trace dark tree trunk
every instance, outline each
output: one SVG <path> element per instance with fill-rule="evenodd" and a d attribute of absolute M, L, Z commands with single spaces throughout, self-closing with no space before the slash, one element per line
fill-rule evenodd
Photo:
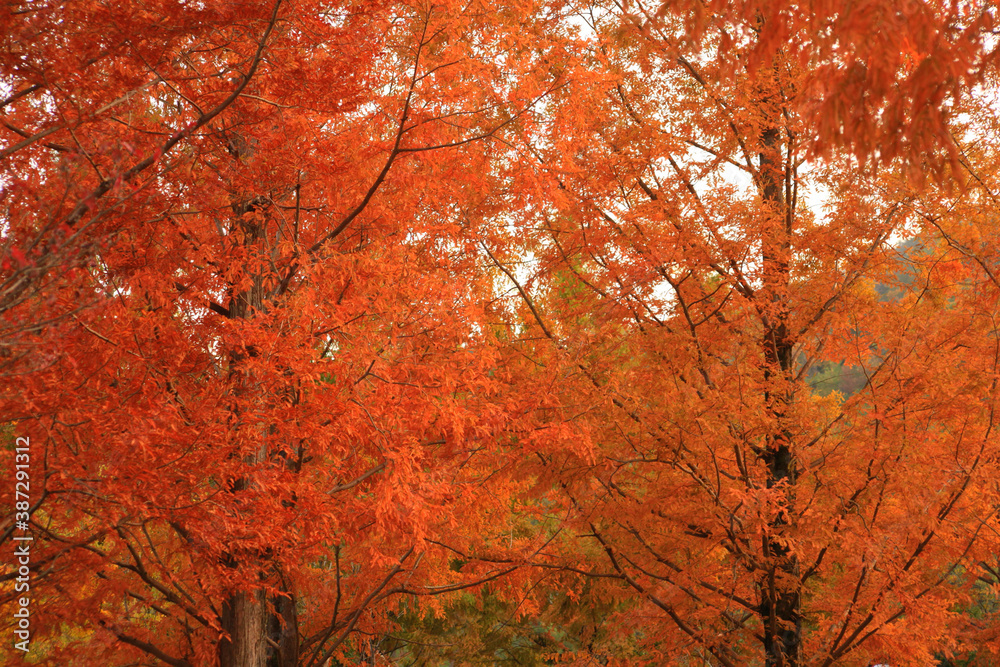
<path fill-rule="evenodd" d="M 267 611 L 262 592 L 248 592 L 233 594 L 222 605 L 222 628 L 231 638 L 220 641 L 219 648 L 220 667 L 267 667 L 268 645 L 266 640 Z"/>
<path fill-rule="evenodd" d="M 270 616 L 270 635 L 277 647 L 272 653 L 266 667 L 297 667 L 299 655 L 299 639 L 296 604 L 294 596 L 290 595 L 272 598 L 276 613 Z"/>
<path fill-rule="evenodd" d="M 788 290 L 790 283 L 789 263 L 791 254 L 792 219 L 784 193 L 785 175 L 781 151 L 781 131 L 777 126 L 778 112 L 770 101 L 764 100 L 765 113 L 775 123 L 762 132 L 760 160 L 761 188 L 767 226 L 762 237 L 763 283 L 762 298 L 767 301 L 763 341 L 765 405 L 775 429 L 768 439 L 762 458 L 766 466 L 766 484 L 768 489 L 779 487 L 785 491 L 783 508 L 770 523 L 768 532 L 762 537 L 762 551 L 767 568 L 759 582 L 760 598 L 759 612 L 764 626 L 763 640 L 766 667 L 796 667 L 800 664 L 801 634 L 799 563 L 782 538 L 787 531 L 794 506 L 796 463 L 792 446 L 792 435 L 784 425 L 790 397 L 787 382 L 793 375 L 793 342 L 788 330 Z"/>
<path fill-rule="evenodd" d="M 281 589 L 283 594 L 268 598 L 260 591 L 234 593 L 225 600 L 222 607 L 222 628 L 230 637 L 220 641 L 218 649 L 220 667 L 298 667 L 299 637 L 295 597 L 290 588 L 283 583 Z M 242 242 L 250 256 L 265 252 L 267 241 L 266 223 L 252 221 L 247 214 L 267 205 L 267 199 L 258 197 L 234 202 L 233 209 Z M 251 276 L 250 288 L 231 293 L 228 305 L 228 317 L 235 319 L 251 319 L 266 308 L 267 293 L 266 276 L 257 273 Z M 236 394 L 256 391 L 255 382 L 240 369 L 242 361 L 257 354 L 256 350 L 248 348 L 230 350 L 230 374 Z M 263 437 L 260 446 L 246 457 L 249 464 L 269 465 L 271 456 Z M 232 490 L 237 493 L 253 486 L 253 479 L 239 479 L 232 482 Z M 227 561 L 235 566 L 238 555 L 228 554 Z M 262 561 L 260 575 L 263 580 L 268 566 Z"/>

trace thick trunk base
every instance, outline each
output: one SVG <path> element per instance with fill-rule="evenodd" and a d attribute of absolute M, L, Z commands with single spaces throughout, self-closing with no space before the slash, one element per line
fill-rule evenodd
<path fill-rule="evenodd" d="M 229 635 L 229 639 L 222 639 L 219 644 L 220 667 L 267 667 L 267 659 L 268 655 L 265 630 L 268 621 L 266 608 L 262 592 L 237 593 L 224 602 L 222 612 L 222 628 Z"/>

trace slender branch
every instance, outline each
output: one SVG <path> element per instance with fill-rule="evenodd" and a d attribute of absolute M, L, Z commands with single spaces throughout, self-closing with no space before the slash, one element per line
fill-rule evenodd
<path fill-rule="evenodd" d="M 193 667 L 193 665 L 185 660 L 173 657 L 165 653 L 152 644 L 123 633 L 113 626 L 109 626 L 103 620 L 99 622 L 106 627 L 121 641 L 139 649 L 174 667 Z"/>
<path fill-rule="evenodd" d="M 350 489 L 356 486 L 372 476 L 380 472 L 386 468 L 386 463 L 384 462 L 366 471 L 360 476 L 349 482 L 340 484 L 330 489 L 327 493 L 332 494 Z"/>
<path fill-rule="evenodd" d="M 6 98 L 2 101 L 0 101 L 0 110 L 20 98 L 43 87 L 43 84 L 34 84 L 20 91 L 14 93 Z"/>
<path fill-rule="evenodd" d="M 46 137 L 55 132 L 65 128 L 70 124 L 67 122 L 63 122 L 41 131 L 33 135 L 27 137 L 22 141 L 17 144 L 8 147 L 0 151 L 0 159 L 5 158 L 14 153 Z M 128 92 L 89 115 L 89 118 L 94 118 L 107 111 L 131 99 L 135 94 L 144 90 L 160 82 L 161 78 L 157 77 L 150 81 Z"/>
<path fill-rule="evenodd" d="M 172 136 L 154 153 L 121 174 L 115 179 L 108 179 L 103 182 L 89 195 L 81 200 L 64 221 L 69 227 L 75 225 L 93 204 L 94 200 L 101 198 L 111 190 L 117 182 L 130 182 L 140 173 L 152 165 L 175 147 L 179 143 L 207 124 L 232 104 L 241 94 L 257 71 L 262 60 L 266 44 L 277 22 L 278 12 L 283 0 L 277 0 L 274 6 L 267 26 L 260 40 L 248 71 L 242 77 L 242 81 L 223 101 L 189 125 Z"/>
<path fill-rule="evenodd" d="M 675 625 L 696 642 L 702 646 L 725 667 L 736 667 L 735 663 L 728 659 L 719 646 L 707 642 L 701 635 L 688 625 L 684 621 L 671 606 L 667 604 L 654 595 L 629 575 L 620 564 L 611 546 L 607 543 L 592 523 L 591 528 L 595 537 L 604 549 L 613 567 L 631 587 L 644 596 L 661 609 L 674 621 Z"/>
<path fill-rule="evenodd" d="M 546 326 L 540 315 L 535 307 L 533 302 L 529 297 L 513 273 L 502 264 L 492 253 L 484 242 L 480 241 L 481 246 L 497 268 L 498 268 L 511 280 L 524 301 L 529 308 L 535 320 L 547 338 L 555 341 L 555 338 L 551 332 Z"/>
<path fill-rule="evenodd" d="M 376 588 L 370 592 L 351 615 L 348 622 L 342 631 L 323 655 L 319 658 L 320 664 L 325 664 L 326 660 L 330 658 L 334 652 L 343 642 L 355 626 L 361 614 L 368 605 L 389 583 L 402 569 L 403 564 L 412 554 L 415 548 L 411 547 L 399 560 L 399 561 Z M 331 624 L 324 638 L 319 642 L 307 667 L 311 667 L 317 661 L 317 655 L 335 628 L 335 624 Z"/>

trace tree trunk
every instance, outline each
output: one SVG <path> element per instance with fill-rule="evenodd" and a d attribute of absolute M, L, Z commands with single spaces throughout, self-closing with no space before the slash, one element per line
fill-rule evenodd
<path fill-rule="evenodd" d="M 273 597 L 272 602 L 277 612 L 271 615 L 270 622 L 269 635 L 278 647 L 272 654 L 267 667 L 297 667 L 299 655 L 299 637 L 297 619 L 296 601 L 294 595 Z"/>
<path fill-rule="evenodd" d="M 230 637 L 220 641 L 218 649 L 220 667 L 296 667 L 298 663 L 299 639 L 295 598 L 290 589 L 283 583 L 281 589 L 284 594 L 268 598 L 260 591 L 234 593 L 224 601 L 222 609 L 222 628 Z M 233 208 L 239 229 L 243 235 L 242 242 L 250 256 L 264 253 L 267 241 L 266 224 L 249 219 L 247 214 L 268 204 L 266 199 L 259 197 L 233 202 Z M 231 293 L 228 305 L 228 317 L 232 319 L 251 319 L 265 308 L 267 296 L 266 276 L 255 272 L 248 289 Z M 242 361 L 257 354 L 255 349 L 250 347 L 230 351 L 230 377 L 236 394 L 257 391 L 256 383 L 240 369 Z M 246 457 L 248 464 L 267 465 L 271 456 L 263 437 L 258 448 Z M 237 493 L 252 487 L 253 479 L 238 479 L 232 483 L 232 492 Z M 235 566 L 236 556 L 230 553 L 226 559 Z M 236 415 L 238 419 L 254 419 L 253 415 Z M 261 563 L 261 580 L 266 576 L 264 563 Z M 262 425 L 262 436 L 267 427 Z"/>
<path fill-rule="evenodd" d="M 768 225 L 762 236 L 763 299 L 767 301 L 763 341 L 765 404 L 770 420 L 775 426 L 762 457 L 766 467 L 766 485 L 769 490 L 780 486 L 784 494 L 783 507 L 771 521 L 762 539 L 762 551 L 766 568 L 760 582 L 760 613 L 764 627 L 763 639 L 766 667 L 799 667 L 801 647 L 801 630 L 799 568 L 797 559 L 784 540 L 793 510 L 796 464 L 792 448 L 792 436 L 784 424 L 790 399 L 788 384 L 793 372 L 793 341 L 789 335 L 788 326 L 792 218 L 784 194 L 785 175 L 782 160 L 778 108 L 766 98 L 762 106 L 771 124 L 761 135 L 760 171 L 762 196 Z"/>
<path fill-rule="evenodd" d="M 268 646 L 265 639 L 266 635 L 267 612 L 262 593 L 257 591 L 233 594 L 223 603 L 222 614 L 222 628 L 231 638 L 220 641 L 219 648 L 220 667 L 267 667 Z"/>
<path fill-rule="evenodd" d="M 297 667 L 299 651 L 297 617 L 294 596 L 277 596 L 266 600 L 261 591 L 237 593 L 232 595 L 222 604 L 222 629 L 229 635 L 229 639 L 222 639 L 219 644 L 219 657 L 220 667 Z M 273 605 L 273 612 L 268 606 Z"/>

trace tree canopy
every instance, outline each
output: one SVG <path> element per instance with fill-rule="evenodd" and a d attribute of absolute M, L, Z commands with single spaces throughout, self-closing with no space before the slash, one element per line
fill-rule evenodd
<path fill-rule="evenodd" d="M 5 10 L 0 55 L 0 356 L 5 516 L 0 531 L 8 555 L 30 541 L 30 575 L 11 560 L 0 593 L 10 645 L 26 608 L 31 641 L 11 652 L 29 664 L 275 667 L 375 664 L 867 665 L 990 664 L 996 657 L 999 566 L 996 409 L 1000 368 L 996 8 L 989 2 L 512 2 L 166 2 L 20 3 Z"/>

